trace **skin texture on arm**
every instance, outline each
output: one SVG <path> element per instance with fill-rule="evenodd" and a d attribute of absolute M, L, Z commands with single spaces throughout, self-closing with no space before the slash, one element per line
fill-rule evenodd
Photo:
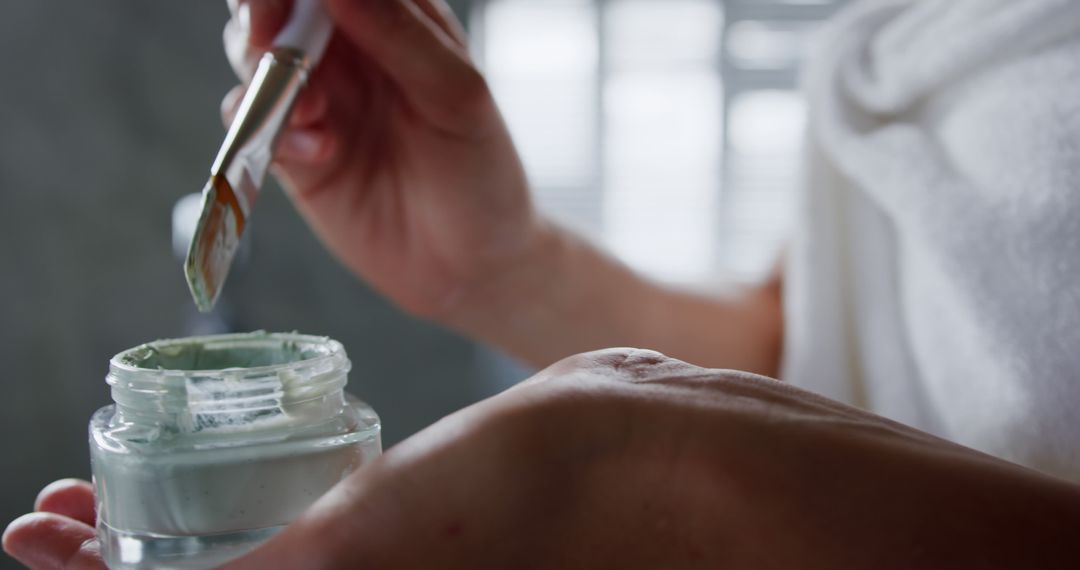
<path fill-rule="evenodd" d="M 1080 524 L 1080 490 L 1075 485 L 1022 468 L 778 382 L 745 373 L 700 368 L 648 351 L 617 348 L 568 358 L 507 392 L 448 417 L 386 453 L 380 459 L 350 476 L 274 539 L 228 569 L 331 568 L 560 569 L 635 568 L 836 569 L 1075 568 L 1080 549 L 1074 535 Z M 5 549 L 35 569 L 101 568 L 91 522 L 92 497 L 88 486 L 68 483 L 44 492 L 40 513 L 15 521 L 5 534 Z"/>
<path fill-rule="evenodd" d="M 277 176 L 310 226 L 343 264 L 405 310 L 493 344 L 535 365 L 544 366 L 571 354 L 609 346 L 647 346 L 703 364 L 775 374 L 781 328 L 776 286 L 737 290 L 712 298 L 676 292 L 644 280 L 619 263 L 549 222 L 534 209 L 523 167 L 484 78 L 470 60 L 461 28 L 441 0 L 326 0 L 338 28 L 327 53 L 299 101 L 290 127 L 283 135 L 276 165 Z M 255 57 L 267 46 L 292 9 L 286 0 L 253 0 L 231 3 L 235 16 L 226 29 L 226 50 L 239 75 L 248 76 Z M 224 102 L 226 117 L 239 100 L 243 88 L 237 88 Z"/>

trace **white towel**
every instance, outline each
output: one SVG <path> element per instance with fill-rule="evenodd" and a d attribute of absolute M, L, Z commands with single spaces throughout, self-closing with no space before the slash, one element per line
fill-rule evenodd
<path fill-rule="evenodd" d="M 812 117 L 804 214 L 790 253 L 786 294 L 788 330 L 785 379 L 1010 460 L 1080 482 L 1080 0 L 873 0 L 850 6 L 828 29 L 805 79 Z"/>

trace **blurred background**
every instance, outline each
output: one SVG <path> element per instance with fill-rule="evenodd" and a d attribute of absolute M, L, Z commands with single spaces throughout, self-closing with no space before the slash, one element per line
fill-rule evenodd
<path fill-rule="evenodd" d="M 0 340 L 0 458 L 0 523 L 29 510 L 37 490 L 56 477 L 89 475 L 85 427 L 91 412 L 110 401 L 104 378 L 111 355 L 143 342 L 221 327 L 315 333 L 340 339 L 352 358 L 351 390 L 374 405 L 383 418 L 388 447 L 446 414 L 508 387 L 530 373 L 505 356 L 398 312 L 346 272 L 320 247 L 276 187 L 261 196 L 242 266 L 230 277 L 222 319 L 201 321 L 195 314 L 173 246 L 173 209 L 184 196 L 200 189 L 223 134 L 218 111 L 220 98 L 235 82 L 222 54 L 221 31 L 228 16 L 224 1 L 180 2 L 121 0 L 73 1 L 8 2 L 0 24 L 3 73 L 0 80 Z M 470 30 L 475 58 L 485 70 L 525 159 L 539 202 L 546 211 L 656 279 L 706 289 L 723 280 L 757 278 L 774 263 L 793 212 L 805 106 L 796 92 L 797 71 L 811 33 L 839 2 L 824 0 L 457 0 L 452 5 Z"/>

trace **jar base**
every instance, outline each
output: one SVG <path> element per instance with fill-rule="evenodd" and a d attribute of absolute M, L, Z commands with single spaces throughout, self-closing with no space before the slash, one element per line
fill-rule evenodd
<path fill-rule="evenodd" d="M 169 569 L 184 570 L 217 567 L 246 554 L 286 527 L 278 526 L 227 533 L 199 536 L 172 536 L 121 531 L 99 521 L 97 532 L 101 545 L 101 553 L 108 567 L 113 570 Z"/>

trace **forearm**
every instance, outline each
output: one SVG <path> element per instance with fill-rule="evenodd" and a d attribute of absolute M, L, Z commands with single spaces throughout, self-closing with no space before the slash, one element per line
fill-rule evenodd
<path fill-rule="evenodd" d="M 713 297 L 671 290 L 642 278 L 628 268 L 570 233 L 550 226 L 543 229 L 535 247 L 514 268 L 474 288 L 448 324 L 465 333 L 491 343 L 532 364 L 543 366 L 575 353 L 615 346 L 629 346 L 653 349 L 702 366 L 745 370 L 775 376 L 778 366 L 782 325 L 778 282 L 758 287 L 732 287 Z"/>

